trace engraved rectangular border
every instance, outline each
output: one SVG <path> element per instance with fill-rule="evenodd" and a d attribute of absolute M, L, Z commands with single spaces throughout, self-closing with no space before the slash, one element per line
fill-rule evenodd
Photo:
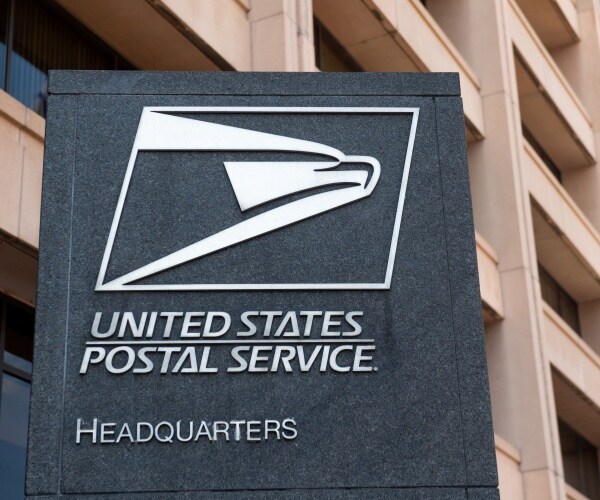
<path fill-rule="evenodd" d="M 317 113 L 413 114 L 404 164 L 399 197 L 384 283 L 280 283 L 262 284 L 258 283 L 234 284 L 193 284 L 115 285 L 103 284 L 119 224 L 137 156 L 132 154 L 129 161 L 103 256 L 95 290 L 99 292 L 148 291 L 225 291 L 274 290 L 385 290 L 390 289 L 403 210 L 420 108 L 414 107 L 280 107 L 208 106 L 191 107 L 183 106 L 152 106 L 143 108 L 142 113 L 153 111 L 188 113 Z M 137 141 L 136 133 L 133 150 Z"/>

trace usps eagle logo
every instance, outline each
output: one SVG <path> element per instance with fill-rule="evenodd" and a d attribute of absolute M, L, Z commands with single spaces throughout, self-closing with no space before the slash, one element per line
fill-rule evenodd
<path fill-rule="evenodd" d="M 365 108 L 352 108 L 210 107 L 146 107 L 142 112 L 97 279 L 96 291 L 236 290 L 387 289 L 390 285 L 419 113 L 418 108 L 367 108 L 370 113 L 402 113 L 411 115 L 410 135 L 407 139 L 406 153 L 385 278 L 381 282 L 263 283 L 175 283 L 147 284 L 143 280 L 182 265 L 277 231 L 284 231 L 289 227 L 370 197 L 377 189 L 382 167 L 378 159 L 367 154 L 349 155 L 338 149 L 323 143 L 207 121 L 186 115 L 206 113 L 350 113 L 365 112 Z M 106 275 L 139 152 L 246 152 L 297 153 L 315 158 L 315 160 L 269 161 L 223 161 L 222 166 L 230 183 L 240 214 L 251 215 L 225 228 L 110 279 Z M 264 207 L 276 200 L 277 205 L 265 211 Z M 264 209 L 252 215 L 259 206 Z"/>

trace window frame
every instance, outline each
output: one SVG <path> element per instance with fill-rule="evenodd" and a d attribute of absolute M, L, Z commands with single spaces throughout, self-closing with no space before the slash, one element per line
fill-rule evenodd
<path fill-rule="evenodd" d="M 542 299 L 579 337 L 582 337 L 581 324 L 579 312 L 579 304 L 538 261 L 538 269 L 540 293 Z M 543 285 L 543 281 L 551 285 L 556 296 L 557 302 L 556 307 L 546 300 L 543 294 L 544 287 Z M 566 313 L 563 308 L 564 299 L 575 307 L 576 316 L 575 317 L 576 321 L 574 326 L 566 317 Z"/>
<path fill-rule="evenodd" d="M 85 39 L 92 45 L 112 58 L 112 70 L 125 69 L 135 70 L 136 68 L 132 63 L 100 38 L 94 33 L 84 26 L 72 15 L 64 9 L 55 3 L 48 0 L 33 0 L 41 5 L 41 7 L 47 9 L 61 18 L 68 27 L 81 38 Z M 0 89 L 12 96 L 16 98 L 11 91 L 11 68 L 13 64 L 15 32 L 15 15 L 17 0 L 0 0 L 0 8 L 6 8 L 6 24 L 4 27 L 6 33 L 4 71 L 3 77 L 0 80 Z M 34 67 L 38 68 L 27 59 Z M 40 69 L 41 72 L 46 73 Z"/>

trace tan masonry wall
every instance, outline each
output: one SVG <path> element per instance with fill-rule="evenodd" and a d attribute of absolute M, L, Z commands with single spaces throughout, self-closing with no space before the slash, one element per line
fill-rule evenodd
<path fill-rule="evenodd" d="M 0 230 L 10 239 L 14 238 L 31 247 L 37 247 L 38 243 L 40 205 L 44 131 L 45 122 L 41 117 L 4 92 L 0 91 Z"/>
<path fill-rule="evenodd" d="M 496 451 L 496 455 L 498 470 L 501 499 L 525 500 L 520 468 L 520 455 L 517 449 L 499 436 L 495 434 Z"/>
<path fill-rule="evenodd" d="M 427 0 L 426 7 L 418 0 L 127 0 L 55 0 L 81 23 L 141 69 L 178 70 L 315 71 L 313 16 L 319 20 L 357 63 L 367 71 L 458 71 L 463 95 L 481 291 L 501 493 L 502 500 L 584 500 L 584 496 L 565 483 L 558 432 L 558 418 L 566 422 L 596 446 L 600 446 L 600 172 L 597 164 L 600 146 L 600 1 L 588 0 Z M 0 91 L 0 292 L 34 304 L 43 148 L 44 120 L 6 94 Z M 580 337 L 542 300 L 537 264 L 541 264 L 579 304 Z M 527 126 L 561 171 L 560 183 L 522 133 L 521 123 Z"/>

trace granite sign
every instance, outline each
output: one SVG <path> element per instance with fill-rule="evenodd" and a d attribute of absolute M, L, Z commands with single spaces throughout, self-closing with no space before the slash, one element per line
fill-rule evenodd
<path fill-rule="evenodd" d="M 44 170 L 39 282 L 27 484 L 28 496 L 183 498 L 498 498 L 465 149 L 464 122 L 456 74 L 226 74 L 63 71 L 51 73 Z"/>

